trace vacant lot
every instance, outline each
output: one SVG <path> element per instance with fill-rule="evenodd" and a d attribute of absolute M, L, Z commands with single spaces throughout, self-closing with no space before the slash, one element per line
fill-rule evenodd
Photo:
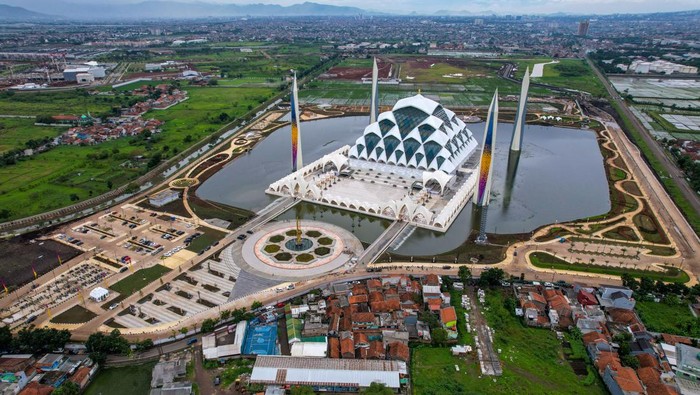
<path fill-rule="evenodd" d="M 80 305 L 76 305 L 56 316 L 52 319 L 50 321 L 54 323 L 65 324 L 75 324 L 84 323 L 90 320 L 97 315 L 91 311 L 86 309 Z"/>
<path fill-rule="evenodd" d="M 99 372 L 92 383 L 87 388 L 85 395 L 121 395 L 126 394 L 135 395 L 148 394 L 150 390 L 151 373 L 156 363 L 152 362 L 147 364 L 117 368 L 111 368 L 105 369 Z"/>
<path fill-rule="evenodd" d="M 700 336 L 700 326 L 697 319 L 692 315 L 686 302 L 676 305 L 671 305 L 664 303 L 658 303 L 651 301 L 637 301 L 635 308 L 642 321 L 649 331 L 668 333 L 685 336 Z"/>
<path fill-rule="evenodd" d="M 56 137 L 65 131 L 67 127 L 34 126 L 35 119 L 19 118 L 0 118 L 0 153 L 14 149 L 24 149 L 28 148 L 26 144 L 29 140 L 41 140 L 47 138 L 52 138 Z"/>
<path fill-rule="evenodd" d="M 503 307 L 504 297 L 498 292 L 489 292 L 487 299 L 489 310 L 485 311 L 487 319 L 495 330 L 495 348 L 501 350 L 500 358 L 503 368 L 503 376 L 497 378 L 482 376 L 476 357 L 453 357 L 448 348 L 415 348 L 412 357 L 412 371 L 414 394 L 585 394 L 589 395 L 606 393 L 596 373 L 590 369 L 586 376 L 577 376 L 565 357 L 565 349 L 552 331 L 525 327 Z M 580 351 L 582 346 L 575 349 Z M 460 368 L 457 372 L 455 365 Z"/>
<path fill-rule="evenodd" d="M 34 279 L 32 269 L 32 265 L 39 275 L 47 272 L 54 268 L 58 267 L 58 257 L 60 257 L 63 263 L 78 255 L 80 251 L 61 243 L 51 240 L 38 240 L 31 243 L 31 238 L 37 235 L 26 235 L 17 237 L 4 241 L 0 241 L 0 276 L 7 286 L 12 289 L 14 285 L 22 285 Z"/>

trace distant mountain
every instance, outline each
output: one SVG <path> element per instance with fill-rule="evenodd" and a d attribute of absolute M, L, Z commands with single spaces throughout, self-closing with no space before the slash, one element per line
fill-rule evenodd
<path fill-rule="evenodd" d="M 362 14 L 377 14 L 354 7 L 329 5 L 310 2 L 285 6 L 270 4 L 222 4 L 198 2 L 194 3 L 188 3 L 173 1 L 146 1 L 138 3 L 124 4 L 113 4 L 97 1 L 89 3 L 72 3 L 59 0 L 36 0 L 25 6 L 32 10 L 51 9 L 52 13 L 66 18 L 79 19 L 184 19 L 214 17 L 267 16 L 350 16 Z"/>
<path fill-rule="evenodd" d="M 31 11 L 21 7 L 0 4 L 0 20 L 6 20 L 4 21 L 12 20 L 21 21 L 37 19 L 46 19 L 50 17 L 45 14 L 40 13 Z"/>

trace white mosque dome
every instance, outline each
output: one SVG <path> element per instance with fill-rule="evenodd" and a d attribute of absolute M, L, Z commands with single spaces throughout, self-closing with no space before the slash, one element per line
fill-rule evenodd
<path fill-rule="evenodd" d="M 379 114 L 378 121 L 366 127 L 363 134 L 349 151 L 349 156 L 353 158 L 425 170 L 442 171 L 449 174 L 454 172 L 464 160 L 468 158 L 476 147 L 477 143 L 469 129 L 455 114 L 435 101 L 418 94 L 398 101 L 390 111 Z"/>

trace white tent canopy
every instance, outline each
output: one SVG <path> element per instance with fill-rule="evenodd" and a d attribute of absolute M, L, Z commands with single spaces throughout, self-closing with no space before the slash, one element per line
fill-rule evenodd
<path fill-rule="evenodd" d="M 110 292 L 106 289 L 102 287 L 97 287 L 91 291 L 89 295 L 89 297 L 95 301 L 101 301 L 105 300 L 108 296 Z"/>

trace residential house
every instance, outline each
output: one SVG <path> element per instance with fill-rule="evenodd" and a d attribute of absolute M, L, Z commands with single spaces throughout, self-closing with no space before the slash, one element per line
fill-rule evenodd
<path fill-rule="evenodd" d="M 633 291 L 626 287 L 611 285 L 604 285 L 599 287 L 596 296 L 601 306 L 605 308 L 618 308 L 630 310 L 634 308 L 636 302 L 633 298 Z"/>
<path fill-rule="evenodd" d="M 401 342 L 395 342 L 388 345 L 387 359 L 408 362 L 410 355 L 409 347 L 405 344 Z"/>

